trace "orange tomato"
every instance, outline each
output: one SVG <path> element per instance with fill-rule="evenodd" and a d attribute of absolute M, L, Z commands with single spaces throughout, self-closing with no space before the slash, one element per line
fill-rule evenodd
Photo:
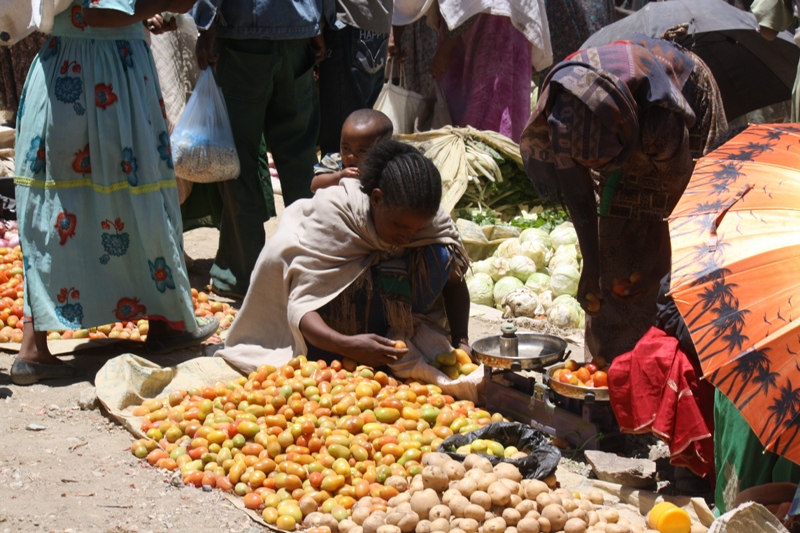
<path fill-rule="evenodd" d="M 595 387 L 608 387 L 608 380 L 607 373 L 603 371 L 597 371 L 592 375 L 592 379 Z"/>

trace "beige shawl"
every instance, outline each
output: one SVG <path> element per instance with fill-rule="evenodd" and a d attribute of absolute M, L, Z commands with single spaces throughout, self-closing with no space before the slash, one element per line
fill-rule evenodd
<path fill-rule="evenodd" d="M 306 352 L 306 345 L 298 324 L 306 313 L 317 310 L 333 300 L 372 266 L 384 258 L 399 254 L 403 250 L 383 242 L 377 235 L 370 214 L 369 197 L 361 191 L 359 180 L 343 179 L 340 186 L 319 190 L 314 198 L 295 202 L 285 209 L 275 235 L 269 239 L 261 253 L 251 279 L 251 284 L 241 310 L 229 332 L 225 348 L 217 353 L 238 369 L 249 372 L 263 364 L 281 365 L 292 357 Z M 455 246 L 457 256 L 467 258 L 458 232 L 449 215 L 440 209 L 430 227 L 419 234 L 407 247 L 419 247 L 434 244 Z"/>

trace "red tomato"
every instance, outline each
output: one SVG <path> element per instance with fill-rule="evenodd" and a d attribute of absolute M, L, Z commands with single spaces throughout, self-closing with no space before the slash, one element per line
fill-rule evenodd
<path fill-rule="evenodd" d="M 595 387 L 608 387 L 608 380 L 607 373 L 603 371 L 598 371 L 592 375 L 592 379 Z"/>

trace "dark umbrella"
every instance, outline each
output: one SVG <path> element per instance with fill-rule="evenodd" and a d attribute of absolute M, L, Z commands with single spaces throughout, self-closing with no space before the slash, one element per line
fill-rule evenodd
<path fill-rule="evenodd" d="M 783 32 L 773 41 L 768 41 L 759 34 L 756 20 L 753 14 L 738 9 L 721 0 L 670 0 L 661 2 L 651 2 L 634 14 L 608 26 L 595 33 L 583 44 L 583 48 L 595 47 L 621 40 L 628 40 L 637 32 L 652 37 L 660 37 L 669 29 L 681 24 L 688 24 L 688 32 L 674 40 L 698 55 L 710 68 L 719 86 L 727 117 L 733 119 L 753 110 L 790 99 L 800 56 L 800 50 L 788 32 Z"/>

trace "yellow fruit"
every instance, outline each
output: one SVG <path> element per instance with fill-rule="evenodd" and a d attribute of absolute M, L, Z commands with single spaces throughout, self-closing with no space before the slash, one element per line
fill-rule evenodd
<path fill-rule="evenodd" d="M 457 363 L 457 358 L 455 353 L 451 352 L 446 352 L 440 354 L 436 356 L 436 361 L 443 366 L 455 366 Z"/>
<path fill-rule="evenodd" d="M 454 380 L 459 378 L 459 369 L 454 366 L 442 366 L 440 370 L 449 378 Z"/>
<path fill-rule="evenodd" d="M 467 363 L 465 364 L 461 364 L 459 367 L 459 372 L 464 375 L 468 375 L 470 374 L 478 368 L 478 365 L 477 365 L 473 363 Z"/>
<path fill-rule="evenodd" d="M 452 350 L 456 357 L 456 360 L 459 365 L 463 365 L 473 363 L 467 352 L 459 348 Z"/>

